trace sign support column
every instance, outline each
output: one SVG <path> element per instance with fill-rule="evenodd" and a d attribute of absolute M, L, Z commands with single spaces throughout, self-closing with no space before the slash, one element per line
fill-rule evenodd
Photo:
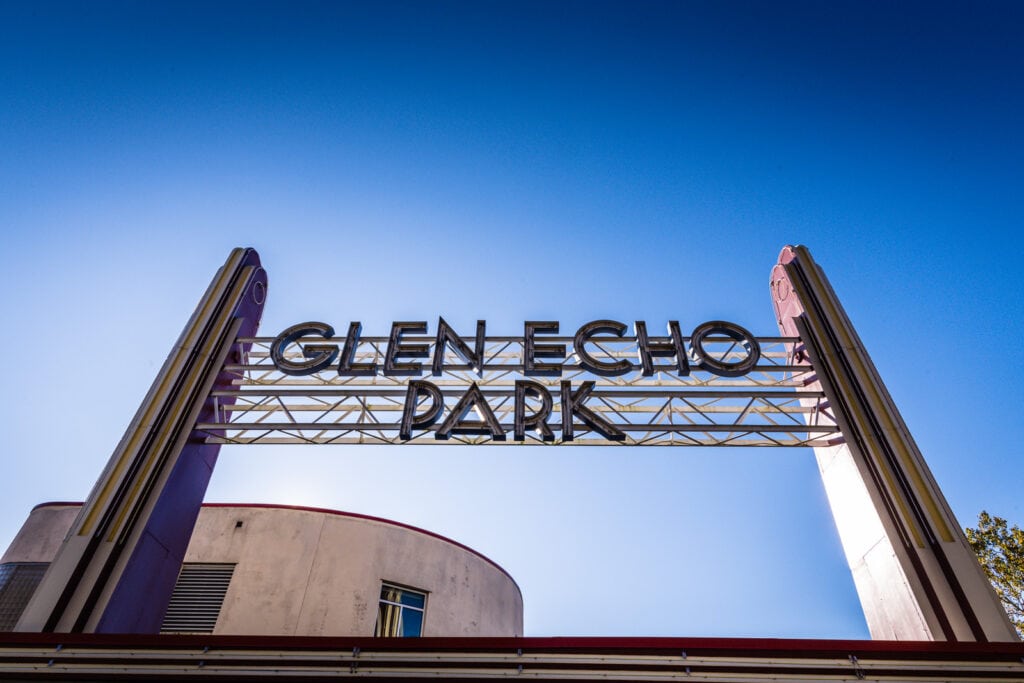
<path fill-rule="evenodd" d="M 841 428 L 843 443 L 814 448 L 828 498 L 873 639 L 961 641 L 1018 641 L 1018 637 L 875 368 L 826 277 L 804 246 L 784 248 L 771 275 L 771 291 L 780 330 L 786 335 L 799 336 L 802 343 L 793 349 L 794 361 L 811 362 L 816 380 L 807 388 L 820 388 L 828 398 L 830 416 Z"/>
<path fill-rule="evenodd" d="M 213 389 L 229 389 L 237 378 L 223 368 L 229 363 L 241 364 L 249 348 L 235 340 L 255 336 L 267 291 L 267 278 L 255 249 L 235 249 L 218 271 L 102 473 L 17 626 L 18 631 L 57 632 L 158 633 L 220 448 L 193 431 L 197 422 L 216 422 L 218 409 L 233 398 L 210 399 Z"/>

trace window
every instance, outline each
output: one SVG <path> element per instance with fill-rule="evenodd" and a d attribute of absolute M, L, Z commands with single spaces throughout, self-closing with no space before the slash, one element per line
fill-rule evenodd
<path fill-rule="evenodd" d="M 29 601 L 42 579 L 49 563 L 14 562 L 0 565 L 0 631 L 12 631 L 15 627 Z"/>
<path fill-rule="evenodd" d="M 422 635 L 423 620 L 425 611 L 426 593 L 385 583 L 382 586 L 375 635 L 379 637 L 417 637 Z"/>
<path fill-rule="evenodd" d="M 160 632 L 184 632 L 213 633 L 234 570 L 235 564 L 184 563 L 178 578 Z"/>

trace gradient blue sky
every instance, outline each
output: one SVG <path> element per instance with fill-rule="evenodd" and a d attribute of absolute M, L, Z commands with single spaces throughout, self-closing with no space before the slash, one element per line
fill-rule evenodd
<path fill-rule="evenodd" d="M 726 318 L 765 336 L 775 333 L 766 278 L 782 245 L 804 242 L 824 266 L 960 521 L 970 524 L 982 508 L 1024 524 L 1019 434 L 1024 374 L 1021 298 L 1024 12 L 1020 3 L 546 3 L 6 3 L 0 4 L 0 331 L 8 342 L 0 404 L 6 423 L 0 495 L 0 546 L 13 536 L 32 504 L 83 499 L 209 280 L 232 246 L 256 246 L 271 277 L 264 333 L 304 320 L 362 321 L 367 334 L 384 334 L 392 320 L 446 318 L 460 330 L 485 317 L 493 333 L 516 334 L 526 319 L 557 319 L 569 330 L 589 319 L 699 322 Z M 389 517 L 444 533 L 484 552 L 508 569 L 523 589 L 529 635 L 868 636 L 810 452 L 760 449 L 270 448 L 224 449 L 207 499 L 319 505 Z"/>

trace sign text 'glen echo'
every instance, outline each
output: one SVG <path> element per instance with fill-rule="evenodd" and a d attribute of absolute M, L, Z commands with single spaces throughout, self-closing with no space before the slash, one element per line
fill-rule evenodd
<path fill-rule="evenodd" d="M 597 376 L 619 376 L 637 369 L 646 377 L 667 369 L 683 376 L 690 374 L 691 366 L 724 377 L 739 377 L 754 369 L 761 356 L 759 341 L 746 329 L 734 323 L 713 320 L 695 327 L 687 345 L 676 320 L 667 323 L 668 336 L 648 336 L 645 321 L 634 322 L 637 363 L 602 352 L 603 358 L 588 349 L 587 344 L 621 340 L 628 328 L 623 322 L 596 319 L 581 326 L 573 336 L 572 349 L 550 336 L 559 334 L 558 321 L 525 321 L 520 368 L 503 365 L 493 367 L 505 371 L 514 370 L 526 377 L 561 377 L 564 362 L 570 354 L 578 360 L 578 368 Z M 301 376 L 322 372 L 335 365 L 339 376 L 421 376 L 425 364 L 411 359 L 431 358 L 430 371 L 435 377 L 444 374 L 446 347 L 452 350 L 480 376 L 485 368 L 486 321 L 478 320 L 472 347 L 441 317 L 431 344 L 424 321 L 393 323 L 382 362 L 355 362 L 362 324 L 351 321 L 343 344 L 332 343 L 334 327 L 321 322 L 306 322 L 289 327 L 274 339 L 270 352 L 275 367 L 284 374 Z M 506 430 L 498 420 L 479 387 L 474 381 L 449 411 L 442 423 L 435 430 L 435 439 L 444 440 L 454 434 L 485 434 L 500 442 L 506 439 Z M 528 379 L 516 379 L 514 386 L 514 410 L 513 439 L 523 441 L 529 429 L 545 440 L 555 439 L 548 422 L 555 402 L 547 385 Z M 574 439 L 574 417 L 609 440 L 623 440 L 626 434 L 585 405 L 596 382 L 583 380 L 575 389 L 570 381 L 560 380 L 559 391 L 562 441 Z M 401 441 L 412 439 L 413 430 L 431 428 L 445 412 L 445 397 L 440 387 L 426 380 L 410 380 L 408 384 L 399 432 Z M 739 359 L 731 353 L 717 356 L 709 352 L 706 344 L 714 338 L 734 341 L 733 347 L 744 350 Z M 289 347 L 300 342 L 302 361 L 287 352 Z M 654 358 L 670 359 L 668 364 L 655 365 Z M 479 420 L 465 419 L 472 410 Z"/>

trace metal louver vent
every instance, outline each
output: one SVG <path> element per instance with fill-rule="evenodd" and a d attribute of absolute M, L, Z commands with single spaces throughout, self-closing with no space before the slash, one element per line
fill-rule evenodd
<path fill-rule="evenodd" d="M 29 563 L 7 563 L 0 565 L 0 631 L 13 631 L 21 615 L 44 575 L 49 563 Z"/>
<path fill-rule="evenodd" d="M 176 583 L 160 632 L 212 632 L 216 624 L 235 566 L 230 564 L 185 563 Z"/>

